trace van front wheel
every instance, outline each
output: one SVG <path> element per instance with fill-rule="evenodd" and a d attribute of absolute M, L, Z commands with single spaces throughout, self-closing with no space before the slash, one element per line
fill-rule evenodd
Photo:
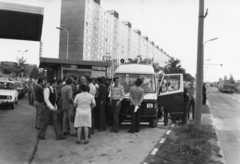
<path fill-rule="evenodd" d="M 149 126 L 153 128 L 157 126 L 158 124 L 158 120 L 160 119 L 156 118 L 152 118 L 154 119 L 150 119 L 149 124 Z"/>

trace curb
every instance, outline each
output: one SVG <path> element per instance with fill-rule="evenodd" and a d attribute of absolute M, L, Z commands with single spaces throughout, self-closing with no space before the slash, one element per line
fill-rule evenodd
<path fill-rule="evenodd" d="M 168 137 L 172 130 L 175 126 L 175 124 L 171 124 L 168 129 L 160 140 L 157 144 L 153 149 L 146 159 L 145 158 L 144 162 L 141 163 L 144 164 L 148 164 L 150 163 L 152 159 L 155 155 L 157 152 L 161 147 Z"/>
<path fill-rule="evenodd" d="M 211 117 L 212 123 L 212 125 L 214 129 L 217 136 L 217 140 L 218 138 L 217 143 L 218 147 L 220 148 L 219 153 L 222 157 L 221 162 L 224 164 L 226 164 L 225 156 L 224 155 L 221 142 L 219 138 L 219 135 L 217 131 L 216 125 L 214 125 L 214 121 L 213 118 L 214 120 L 211 110 L 212 106 L 210 105 L 208 101 L 207 102 L 206 104 L 208 105 Z"/>

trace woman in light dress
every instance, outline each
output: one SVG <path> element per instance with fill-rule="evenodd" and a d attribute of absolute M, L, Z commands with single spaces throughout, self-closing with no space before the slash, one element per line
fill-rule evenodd
<path fill-rule="evenodd" d="M 88 139 L 89 127 L 92 127 L 91 112 L 91 111 L 96 105 L 96 103 L 93 96 L 86 91 L 88 91 L 88 87 L 86 84 L 82 84 L 81 86 L 80 84 L 81 93 L 77 94 L 74 100 L 74 107 L 77 107 L 76 112 L 74 124 L 74 127 L 77 128 L 77 135 L 78 139 L 75 143 L 79 144 L 81 143 L 81 139 L 82 127 L 84 127 L 85 140 L 85 144 L 89 143 Z"/>

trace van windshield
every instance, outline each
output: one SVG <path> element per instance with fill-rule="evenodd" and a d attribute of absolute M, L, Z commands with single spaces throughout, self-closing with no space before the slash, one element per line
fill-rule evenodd
<path fill-rule="evenodd" d="M 137 78 L 144 78 L 143 85 L 142 83 L 141 88 L 145 89 L 144 90 L 144 93 L 155 93 L 156 91 L 156 86 L 155 77 L 154 75 L 150 75 L 134 74 L 128 74 L 118 73 L 120 74 L 115 74 L 114 77 L 119 77 L 120 81 L 120 86 L 121 84 L 124 88 L 124 91 L 127 92 L 129 92 L 130 88 L 135 85 L 135 82 Z"/>

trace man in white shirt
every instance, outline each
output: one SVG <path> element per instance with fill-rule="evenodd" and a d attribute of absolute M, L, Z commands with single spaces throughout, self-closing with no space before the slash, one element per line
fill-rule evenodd
<path fill-rule="evenodd" d="M 89 93 L 95 97 L 96 91 L 96 87 L 93 85 L 92 80 L 90 77 L 87 77 L 87 81 L 89 88 Z"/>
<path fill-rule="evenodd" d="M 45 136 L 49 121 L 49 119 L 53 119 L 52 120 L 53 127 L 55 132 L 56 140 L 64 140 L 65 138 L 64 136 L 63 138 L 63 133 L 61 129 L 60 124 L 57 117 L 57 111 L 56 98 L 55 89 L 53 89 L 57 87 L 57 81 L 54 79 L 53 78 L 50 82 L 50 86 L 44 89 L 44 101 L 45 107 L 42 112 L 42 117 L 40 125 L 40 131 L 39 129 L 38 139 L 43 140 L 47 139 L 45 137 Z"/>

